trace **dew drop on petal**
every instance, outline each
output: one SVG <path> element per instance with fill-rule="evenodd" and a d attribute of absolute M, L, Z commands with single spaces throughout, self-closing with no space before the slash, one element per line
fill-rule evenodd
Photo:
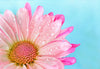
<path fill-rule="evenodd" d="M 58 48 L 59 47 L 55 47 L 56 51 Z"/>
<path fill-rule="evenodd" d="M 53 33 L 50 35 L 53 36 L 55 34 Z"/>
<path fill-rule="evenodd" d="M 41 29 L 41 26 L 39 26 L 39 29 Z"/>
<path fill-rule="evenodd" d="M 42 41 L 42 44 L 45 44 L 45 41 Z"/>
<path fill-rule="evenodd" d="M 47 25 L 49 26 L 51 24 L 48 23 Z"/>
<path fill-rule="evenodd" d="M 26 31 L 28 32 L 30 30 L 27 29 Z"/>
<path fill-rule="evenodd" d="M 51 52 L 54 50 L 50 49 L 50 53 Z"/>
<path fill-rule="evenodd" d="M 49 52 L 49 56 L 50 55 L 53 53 Z"/>

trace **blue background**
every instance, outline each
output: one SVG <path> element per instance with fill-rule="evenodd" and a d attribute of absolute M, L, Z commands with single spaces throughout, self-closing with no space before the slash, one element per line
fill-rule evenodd
<path fill-rule="evenodd" d="M 100 43 L 99 45 L 100 41 L 100 0 L 4 0 L 2 1 L 0 0 L 0 14 L 3 14 L 6 9 L 8 9 L 12 11 L 16 14 L 17 10 L 20 8 L 24 7 L 25 3 L 28 2 L 31 4 L 32 8 L 32 12 L 34 12 L 37 6 L 39 5 L 43 6 L 45 11 L 44 10 L 44 14 L 46 14 L 52 11 L 53 12 L 56 14 L 64 14 L 65 18 L 65 22 L 62 28 L 63 29 L 70 26 L 74 26 L 74 30 L 71 34 L 66 37 L 66 39 L 67 39 L 72 43 L 80 43 L 81 45 L 77 48 L 75 52 L 69 55 L 69 56 L 74 57 L 76 57 L 77 61 L 77 63 L 71 66 L 65 66 L 65 69 L 100 69 Z"/>

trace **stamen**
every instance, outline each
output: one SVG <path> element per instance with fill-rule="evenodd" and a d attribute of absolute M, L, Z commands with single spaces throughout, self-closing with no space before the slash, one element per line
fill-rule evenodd
<path fill-rule="evenodd" d="M 20 41 L 22 42 L 18 42 L 14 44 L 10 50 L 9 54 L 8 55 L 10 56 L 8 56 L 11 61 L 16 63 L 17 64 L 22 65 L 28 63 L 33 63 L 34 61 L 35 59 L 36 61 L 36 56 L 38 55 L 37 51 L 38 51 L 36 47 L 34 46 L 35 45 L 27 41 Z"/>

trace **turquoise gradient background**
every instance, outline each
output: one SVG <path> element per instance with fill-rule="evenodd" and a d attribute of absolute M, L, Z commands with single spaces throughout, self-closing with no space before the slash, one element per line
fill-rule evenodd
<path fill-rule="evenodd" d="M 65 69 L 100 69 L 100 43 L 99 45 L 100 41 L 100 0 L 0 0 L 0 14 L 3 14 L 6 9 L 10 9 L 9 10 L 13 11 L 14 14 L 16 14 L 17 10 L 20 8 L 24 7 L 25 3 L 28 2 L 31 4 L 32 8 L 32 12 L 34 12 L 37 6 L 39 5 L 43 6 L 45 11 L 44 10 L 44 14 L 47 14 L 52 11 L 53 12 L 55 13 L 53 14 L 64 14 L 65 18 L 65 22 L 62 28 L 63 29 L 70 26 L 74 26 L 74 30 L 71 34 L 66 37 L 66 39 L 72 43 L 80 43 L 81 45 L 77 48 L 75 52 L 69 55 L 71 57 L 76 57 L 77 61 L 77 63 L 73 65 L 69 66 L 65 66 Z"/>

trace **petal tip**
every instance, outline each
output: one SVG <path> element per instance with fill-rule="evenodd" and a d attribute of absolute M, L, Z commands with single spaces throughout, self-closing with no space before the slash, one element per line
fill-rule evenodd
<path fill-rule="evenodd" d="M 27 9 L 31 9 L 31 7 L 30 3 L 26 2 L 25 7 Z"/>
<path fill-rule="evenodd" d="M 64 65 L 72 65 L 76 63 L 76 58 L 74 57 L 67 57 L 59 59 L 62 61 Z"/>
<path fill-rule="evenodd" d="M 30 4 L 30 3 L 26 2 L 25 6 L 31 5 Z"/>
<path fill-rule="evenodd" d="M 75 48 L 81 45 L 79 44 L 71 44 L 73 48 Z"/>
<path fill-rule="evenodd" d="M 71 64 L 71 65 L 76 63 L 76 58 L 74 57 L 69 57 L 72 59 Z"/>
<path fill-rule="evenodd" d="M 65 20 L 65 17 L 62 13 L 61 16 L 62 24 L 63 24 Z"/>
<path fill-rule="evenodd" d="M 71 33 L 73 31 L 74 27 L 72 26 L 68 28 L 68 31 Z"/>
<path fill-rule="evenodd" d="M 27 10 L 29 14 L 31 20 L 32 14 L 31 9 L 31 5 L 27 2 L 25 5 L 25 7 Z"/>
<path fill-rule="evenodd" d="M 43 7 L 39 5 L 37 8 L 37 10 L 43 10 Z"/>
<path fill-rule="evenodd" d="M 43 7 L 42 6 L 38 6 L 36 9 L 35 13 L 33 14 L 37 16 L 38 14 L 38 17 L 42 16 L 44 11 Z"/>
<path fill-rule="evenodd" d="M 58 14 L 54 16 L 56 17 L 55 18 L 54 21 L 59 20 L 63 21 L 62 22 L 62 24 L 63 24 L 65 20 L 65 16 L 62 14 Z"/>
<path fill-rule="evenodd" d="M 51 12 L 47 15 L 53 16 L 54 15 L 53 12 Z"/>

